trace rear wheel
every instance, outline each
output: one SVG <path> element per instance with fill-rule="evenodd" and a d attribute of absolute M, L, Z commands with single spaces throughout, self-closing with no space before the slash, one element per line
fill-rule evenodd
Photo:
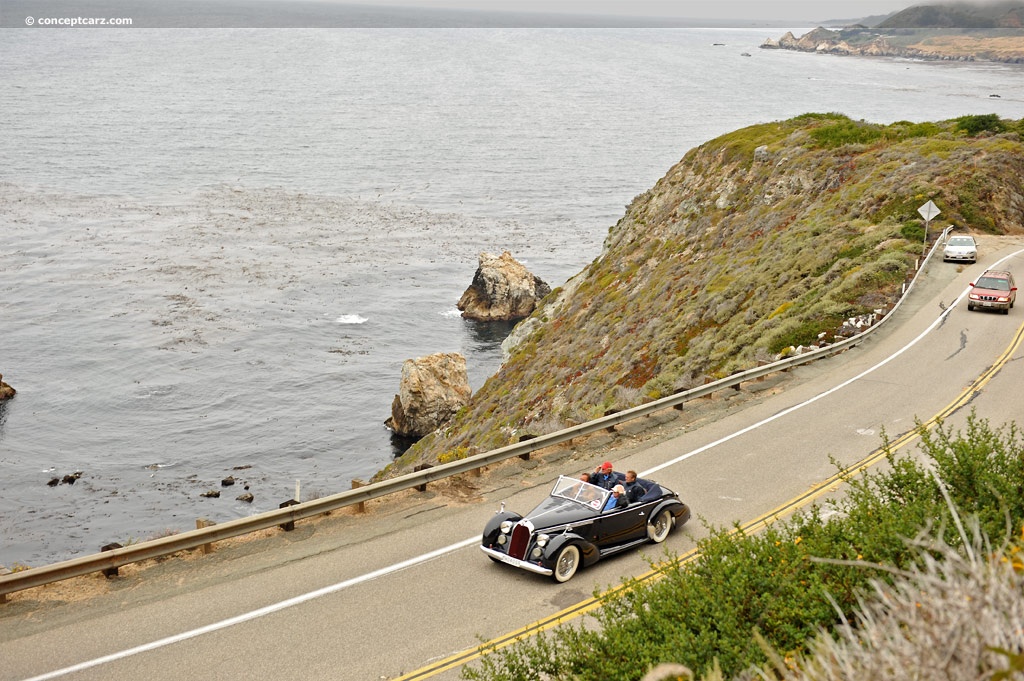
<path fill-rule="evenodd" d="M 649 539 L 655 543 L 661 543 L 666 539 L 672 528 L 672 523 L 673 519 L 671 513 L 668 509 L 663 509 L 648 524 L 647 531 Z"/>
<path fill-rule="evenodd" d="M 578 547 L 570 544 L 562 548 L 557 555 L 553 576 L 556 582 L 562 583 L 566 582 L 573 577 L 579 567 L 580 559 L 580 552 Z"/>

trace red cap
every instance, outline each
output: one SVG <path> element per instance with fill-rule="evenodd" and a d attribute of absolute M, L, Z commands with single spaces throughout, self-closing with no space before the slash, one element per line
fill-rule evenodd
<path fill-rule="evenodd" d="M 601 470 L 613 470 L 613 465 L 609 462 L 607 461 L 601 464 Z"/>

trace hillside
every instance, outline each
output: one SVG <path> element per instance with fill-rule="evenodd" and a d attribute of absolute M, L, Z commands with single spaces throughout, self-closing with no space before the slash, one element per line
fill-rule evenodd
<path fill-rule="evenodd" d="M 1024 5 L 1018 0 L 1010 0 L 1001 2 L 983 4 L 973 3 L 952 3 L 928 5 L 916 5 L 894 14 L 877 24 L 876 28 L 883 29 L 908 28 L 969 28 L 973 29 L 992 28 L 1024 28 Z"/>
<path fill-rule="evenodd" d="M 1024 121 L 1001 121 L 994 116 L 977 116 L 937 123 L 896 123 L 886 126 L 857 122 L 837 114 L 809 114 L 786 121 L 757 125 L 724 135 L 688 152 L 653 188 L 636 197 L 607 236 L 601 255 L 570 281 L 546 297 L 534 314 L 514 329 L 508 359 L 444 430 L 425 437 L 377 477 L 391 477 L 424 462 L 448 461 L 520 441 L 521 436 L 547 433 L 676 392 L 773 359 L 800 346 L 830 340 L 846 319 L 894 303 L 923 248 L 923 223 L 916 209 L 931 198 L 943 211 L 940 224 L 933 224 L 931 236 L 951 222 L 974 233 L 1024 233 Z"/>

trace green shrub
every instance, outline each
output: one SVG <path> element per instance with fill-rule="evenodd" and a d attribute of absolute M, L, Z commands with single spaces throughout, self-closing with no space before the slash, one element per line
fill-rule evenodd
<path fill-rule="evenodd" d="M 857 145 L 870 144 L 884 137 L 884 131 L 879 125 L 862 122 L 856 122 L 848 119 L 835 121 L 821 126 L 812 130 L 810 134 L 819 147 L 830 149 L 852 144 Z"/>
<path fill-rule="evenodd" d="M 976 136 L 982 132 L 1001 133 L 1007 128 L 997 114 L 986 114 L 984 115 L 971 115 L 960 117 L 955 120 L 956 129 L 965 133 L 971 136 Z"/>
<path fill-rule="evenodd" d="M 924 238 L 925 227 L 922 221 L 918 220 L 909 220 L 904 222 L 900 230 L 900 235 L 906 240 L 914 242 L 922 242 Z"/>

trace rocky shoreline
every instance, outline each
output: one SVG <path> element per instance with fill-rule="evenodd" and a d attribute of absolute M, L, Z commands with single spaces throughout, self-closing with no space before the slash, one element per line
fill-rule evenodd
<path fill-rule="evenodd" d="M 777 40 L 769 38 L 761 45 L 760 49 L 782 49 L 821 54 L 886 57 L 933 61 L 955 61 L 968 62 L 981 61 L 1011 64 L 1024 64 L 1024 34 L 992 36 L 956 33 L 942 34 L 935 31 L 892 34 L 880 34 L 874 30 L 855 28 L 835 31 L 819 27 L 797 38 L 790 31 Z"/>

